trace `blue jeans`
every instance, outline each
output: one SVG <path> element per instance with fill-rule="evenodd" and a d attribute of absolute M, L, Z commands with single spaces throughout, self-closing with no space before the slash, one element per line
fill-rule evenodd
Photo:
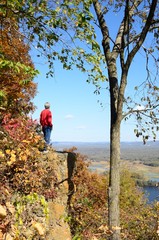
<path fill-rule="evenodd" d="M 52 132 L 52 127 L 49 126 L 45 126 L 41 129 L 43 130 L 44 138 L 44 139 L 47 145 L 48 143 L 48 146 L 50 142 L 51 130 Z"/>

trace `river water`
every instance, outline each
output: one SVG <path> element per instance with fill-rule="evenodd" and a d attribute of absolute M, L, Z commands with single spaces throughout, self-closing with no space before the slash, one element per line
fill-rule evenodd
<path fill-rule="evenodd" d="M 159 201 L 159 187 L 151 186 L 147 186 L 143 187 L 143 189 L 145 193 L 146 198 L 148 199 L 148 203 L 150 204 L 156 201 Z"/>

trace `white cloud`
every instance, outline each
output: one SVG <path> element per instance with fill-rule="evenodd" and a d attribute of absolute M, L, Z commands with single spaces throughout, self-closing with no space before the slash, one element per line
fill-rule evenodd
<path fill-rule="evenodd" d="M 75 117 L 71 114 L 67 114 L 65 117 L 65 119 L 71 119 Z"/>
<path fill-rule="evenodd" d="M 146 108 L 142 105 L 138 105 L 133 109 L 136 110 L 140 110 L 138 111 L 143 110 Z"/>

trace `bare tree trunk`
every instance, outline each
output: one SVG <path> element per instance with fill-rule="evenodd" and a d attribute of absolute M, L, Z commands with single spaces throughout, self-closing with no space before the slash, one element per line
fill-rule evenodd
<path fill-rule="evenodd" d="M 109 227 L 112 232 L 111 240 L 120 240 L 120 210 L 119 206 L 120 186 L 120 165 L 119 167 L 120 161 L 120 132 L 121 116 L 122 112 L 118 111 L 118 102 L 119 92 L 117 76 L 116 65 L 115 61 L 111 61 L 109 65 L 108 72 L 109 76 L 110 92 L 110 103 L 111 101 L 110 108 L 111 112 L 110 135 L 110 164 L 109 183 L 109 187 L 108 208 L 108 223 Z"/>
<path fill-rule="evenodd" d="M 120 185 L 120 169 L 119 165 L 120 161 L 120 127 L 118 124 L 114 124 L 111 126 L 111 130 L 110 149 L 110 167 L 109 184 L 109 188 L 108 207 L 108 223 L 109 227 L 112 232 L 111 240 L 119 240 L 120 238 L 120 214 L 119 205 Z"/>

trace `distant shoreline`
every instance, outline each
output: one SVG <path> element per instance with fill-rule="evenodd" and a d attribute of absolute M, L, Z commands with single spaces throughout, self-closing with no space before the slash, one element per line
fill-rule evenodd
<path fill-rule="evenodd" d="M 121 161 L 122 167 L 126 167 L 130 171 L 142 176 L 143 184 L 147 184 L 151 185 L 155 184 L 159 182 L 159 141 L 154 142 L 149 140 L 145 146 L 142 142 L 136 141 L 138 142 L 121 142 Z M 110 149 L 109 142 L 62 142 L 53 142 L 52 145 L 55 149 L 60 151 L 74 147 L 78 149 L 74 152 L 78 152 L 83 155 L 87 156 L 89 161 L 91 162 L 91 166 L 92 170 L 102 173 L 109 170 L 109 165 Z"/>

